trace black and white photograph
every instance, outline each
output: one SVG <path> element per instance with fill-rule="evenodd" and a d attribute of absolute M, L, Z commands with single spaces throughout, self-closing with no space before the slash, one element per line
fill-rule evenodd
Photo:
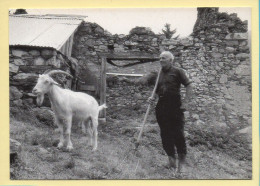
<path fill-rule="evenodd" d="M 10 146 L 10 180 L 252 180 L 252 93 L 251 52 L 251 7 L 133 8 L 92 8 L 70 9 L 31 9 L 22 7 L 15 9 L 9 9 L 9 106 L 10 124 L 9 128 Z"/>

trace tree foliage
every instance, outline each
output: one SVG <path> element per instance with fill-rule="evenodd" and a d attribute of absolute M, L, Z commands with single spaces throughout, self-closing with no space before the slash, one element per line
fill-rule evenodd
<path fill-rule="evenodd" d="M 13 13 L 16 15 L 21 14 L 28 14 L 26 10 L 27 9 L 16 9 L 17 10 Z"/>
<path fill-rule="evenodd" d="M 165 35 L 167 39 L 171 39 L 176 32 L 176 29 L 172 30 L 171 31 L 171 27 L 170 29 L 171 25 L 167 23 L 163 26 L 165 26 L 165 29 L 162 29 L 163 34 Z M 174 39 L 178 39 L 179 35 L 175 37 L 174 38 Z"/>

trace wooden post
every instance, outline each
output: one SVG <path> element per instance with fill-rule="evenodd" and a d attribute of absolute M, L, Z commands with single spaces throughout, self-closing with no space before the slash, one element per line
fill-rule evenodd
<path fill-rule="evenodd" d="M 100 96 L 100 105 L 105 104 L 106 102 L 106 67 L 107 59 L 104 57 L 102 57 L 101 74 Z M 104 121 L 105 123 L 106 119 L 106 109 L 105 109 L 100 112 L 100 119 Z"/>

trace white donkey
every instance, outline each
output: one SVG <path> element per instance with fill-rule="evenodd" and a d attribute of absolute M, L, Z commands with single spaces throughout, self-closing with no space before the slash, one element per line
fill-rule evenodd
<path fill-rule="evenodd" d="M 93 151 L 97 149 L 97 145 L 98 131 L 97 132 L 98 125 L 98 121 L 99 111 L 106 108 L 105 104 L 99 106 L 95 98 L 87 94 L 79 92 L 75 92 L 70 90 L 61 88 L 58 83 L 51 78 L 51 75 L 56 74 L 64 74 L 72 78 L 72 77 L 69 73 L 59 70 L 53 70 L 38 76 L 39 77 L 36 85 L 33 89 L 33 94 L 37 95 L 37 105 L 41 106 L 43 102 L 45 94 L 48 94 L 51 103 L 51 107 L 55 114 L 55 122 L 56 122 L 60 132 L 60 140 L 58 145 L 58 149 L 62 147 L 66 144 L 66 149 L 70 151 L 73 147 L 70 137 L 71 131 L 72 120 L 76 120 L 85 125 L 85 129 L 86 128 L 90 129 L 88 131 L 90 135 L 90 142 L 93 147 Z"/>

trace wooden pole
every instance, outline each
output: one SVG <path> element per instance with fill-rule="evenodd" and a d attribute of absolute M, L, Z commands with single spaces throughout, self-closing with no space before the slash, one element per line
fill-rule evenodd
<path fill-rule="evenodd" d="M 100 95 L 100 105 L 105 104 L 106 102 L 106 65 L 107 61 L 105 57 L 102 57 L 101 73 L 101 80 Z M 105 121 L 106 119 L 106 109 L 103 109 L 100 113 L 100 118 Z"/>
<path fill-rule="evenodd" d="M 146 111 L 145 116 L 143 121 L 142 126 L 139 133 L 136 145 L 137 148 L 139 145 L 140 141 L 143 131 L 146 121 L 150 111 L 151 106 L 150 102 Z M 158 74 L 154 88 L 152 93 L 151 98 L 155 98 L 154 97 L 158 84 L 161 71 L 161 69 L 160 69 Z"/>

